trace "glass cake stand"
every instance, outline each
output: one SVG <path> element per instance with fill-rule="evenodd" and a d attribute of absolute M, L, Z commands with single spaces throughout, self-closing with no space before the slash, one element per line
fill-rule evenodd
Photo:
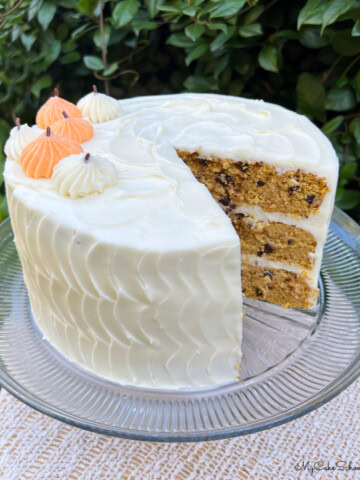
<path fill-rule="evenodd" d="M 300 417 L 329 401 L 351 384 L 360 374 L 360 228 L 344 213 L 335 208 L 325 249 L 320 282 L 320 297 L 317 307 L 309 311 L 287 310 L 259 301 L 245 300 L 246 316 L 244 324 L 242 383 L 231 383 L 204 390 L 178 391 L 150 390 L 116 384 L 88 373 L 65 359 L 42 338 L 33 320 L 9 221 L 0 224 L 0 384 L 12 394 L 32 407 L 61 421 L 95 432 L 132 439 L 158 441 L 195 441 L 212 440 L 247 434 L 273 427 Z"/>

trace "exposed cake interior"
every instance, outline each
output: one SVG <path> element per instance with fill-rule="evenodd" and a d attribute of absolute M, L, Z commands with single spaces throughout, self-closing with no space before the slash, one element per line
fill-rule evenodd
<path fill-rule="evenodd" d="M 296 220 L 300 220 L 304 223 L 310 217 L 317 214 L 329 189 L 326 178 L 297 169 L 279 172 L 274 166 L 264 162 L 247 162 L 209 156 L 204 157 L 196 152 L 188 152 L 177 148 L 177 153 L 189 167 L 197 179 L 206 186 L 212 195 L 228 215 L 241 240 L 242 260 L 242 286 L 244 295 L 252 298 L 269 301 L 287 307 L 306 309 L 312 307 L 316 301 L 319 290 L 310 282 L 310 275 L 314 266 L 314 257 L 317 245 L 316 238 L 306 229 L 298 226 Z M 283 218 L 292 219 L 294 222 L 274 221 L 269 219 L 269 214 L 279 214 Z M 254 215 L 246 210 L 256 207 L 261 217 Z"/>

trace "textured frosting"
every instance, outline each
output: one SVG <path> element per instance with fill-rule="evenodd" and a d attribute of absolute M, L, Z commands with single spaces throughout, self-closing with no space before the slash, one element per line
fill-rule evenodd
<path fill-rule="evenodd" d="M 17 126 L 12 129 L 10 133 L 10 136 L 7 141 L 4 148 L 5 154 L 9 160 L 19 162 L 22 153 L 25 147 L 43 133 L 43 130 L 38 129 L 29 127 L 27 124 L 23 124 L 18 128 Z"/>
<path fill-rule="evenodd" d="M 239 240 L 228 218 L 203 185 L 198 182 L 177 154 L 174 147 L 241 160 L 261 160 L 275 165 L 279 170 L 298 168 L 326 177 L 331 191 L 325 197 L 318 224 L 309 216 L 309 226 L 320 241 L 321 250 L 325 239 L 335 192 L 338 163 L 331 145 L 323 134 L 305 118 L 279 107 L 263 102 L 216 95 L 184 94 L 168 96 L 136 98 L 119 102 L 122 108 L 119 118 L 94 126 L 95 136 L 83 145 L 85 152 L 109 154 L 119 173 L 119 182 L 96 195 L 73 199 L 59 195 L 52 179 L 34 180 L 25 176 L 16 162 L 6 161 L 5 175 L 11 219 L 35 318 L 45 337 L 70 359 L 100 375 L 121 382 L 151 387 L 176 388 L 209 386 L 234 380 L 239 372 L 234 367 L 240 360 L 241 321 L 242 313 Z"/>
<path fill-rule="evenodd" d="M 52 177 L 57 190 L 61 195 L 68 196 L 72 198 L 85 197 L 92 194 L 103 192 L 105 188 L 114 185 L 118 180 L 118 174 L 115 166 L 105 156 L 98 154 L 86 155 L 83 153 L 71 155 L 62 159 L 54 168 Z"/>
<path fill-rule="evenodd" d="M 95 91 L 86 95 L 80 99 L 77 105 L 81 111 L 83 117 L 87 117 L 91 122 L 96 123 L 106 122 L 117 118 L 120 112 L 121 108 L 119 102 L 113 98 L 107 95 Z"/>

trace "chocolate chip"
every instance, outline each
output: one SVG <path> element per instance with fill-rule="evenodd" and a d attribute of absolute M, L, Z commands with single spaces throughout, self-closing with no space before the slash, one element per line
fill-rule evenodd
<path fill-rule="evenodd" d="M 259 296 L 263 296 L 263 292 L 259 289 L 257 287 L 256 291 L 256 295 Z"/>
<path fill-rule="evenodd" d="M 273 277 L 273 272 L 271 271 L 265 271 L 264 274 L 265 278 L 266 276 L 269 277 L 272 281 Z"/>
<path fill-rule="evenodd" d="M 205 167 L 208 163 L 208 160 L 200 158 L 199 159 L 200 164 L 204 165 Z"/>
<path fill-rule="evenodd" d="M 289 244 L 287 245 L 289 245 L 293 244 L 293 240 L 291 239 L 289 239 L 287 243 Z"/>
<path fill-rule="evenodd" d="M 314 196 L 316 195 L 307 195 L 306 197 L 306 201 L 310 206 L 314 201 L 316 197 Z"/>
<path fill-rule="evenodd" d="M 215 181 L 223 186 L 224 186 L 227 184 L 222 180 L 221 176 L 217 176 L 215 179 Z"/>
<path fill-rule="evenodd" d="M 231 209 L 235 209 L 236 207 L 236 205 L 234 204 L 232 204 L 230 205 Z"/>
<path fill-rule="evenodd" d="M 229 198 L 224 197 L 219 200 L 219 201 L 222 205 L 227 206 L 228 206 L 230 202 Z"/>
<path fill-rule="evenodd" d="M 242 218 L 243 218 L 250 216 L 246 213 L 238 213 L 237 215 Z"/>
<path fill-rule="evenodd" d="M 261 187 L 265 185 L 265 182 L 261 181 L 257 181 L 256 184 L 258 187 Z"/>
<path fill-rule="evenodd" d="M 248 170 L 249 166 L 247 163 L 241 163 L 237 165 L 240 170 L 244 172 L 246 172 Z"/>
<path fill-rule="evenodd" d="M 291 195 L 293 195 L 300 190 L 300 186 L 292 186 L 288 188 L 288 193 Z"/>
<path fill-rule="evenodd" d="M 262 251 L 258 251 L 257 254 L 258 257 L 262 257 L 263 256 L 263 252 Z"/>
<path fill-rule="evenodd" d="M 273 253 L 275 250 L 271 245 L 267 244 L 265 244 L 264 247 L 264 252 L 267 253 Z"/>
<path fill-rule="evenodd" d="M 225 175 L 225 179 L 227 183 L 227 184 L 231 184 L 235 182 L 234 181 L 233 177 L 229 175 Z"/>

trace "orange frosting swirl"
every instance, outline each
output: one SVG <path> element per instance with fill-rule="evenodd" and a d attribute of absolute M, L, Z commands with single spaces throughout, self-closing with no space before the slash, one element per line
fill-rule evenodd
<path fill-rule="evenodd" d="M 36 117 L 36 123 L 40 128 L 45 129 L 50 126 L 58 120 L 63 118 L 62 112 L 65 111 L 67 112 L 69 116 L 74 117 L 81 118 L 82 116 L 80 109 L 73 104 L 59 97 L 57 89 L 54 89 L 54 96 L 49 98 L 47 101 L 39 110 Z"/>
<path fill-rule="evenodd" d="M 57 135 L 69 138 L 80 143 L 85 142 L 89 140 L 93 137 L 94 131 L 92 126 L 86 119 L 69 117 L 65 111 L 62 113 L 64 118 L 57 121 L 52 125 L 52 132 Z"/>
<path fill-rule="evenodd" d="M 63 158 L 73 154 L 81 153 L 83 150 L 82 146 L 77 142 L 68 138 L 53 135 L 48 127 L 46 132 L 29 144 L 23 151 L 21 155 L 20 162 L 22 168 L 24 172 L 28 177 L 37 178 L 50 178 L 52 175 L 54 166 Z"/>

